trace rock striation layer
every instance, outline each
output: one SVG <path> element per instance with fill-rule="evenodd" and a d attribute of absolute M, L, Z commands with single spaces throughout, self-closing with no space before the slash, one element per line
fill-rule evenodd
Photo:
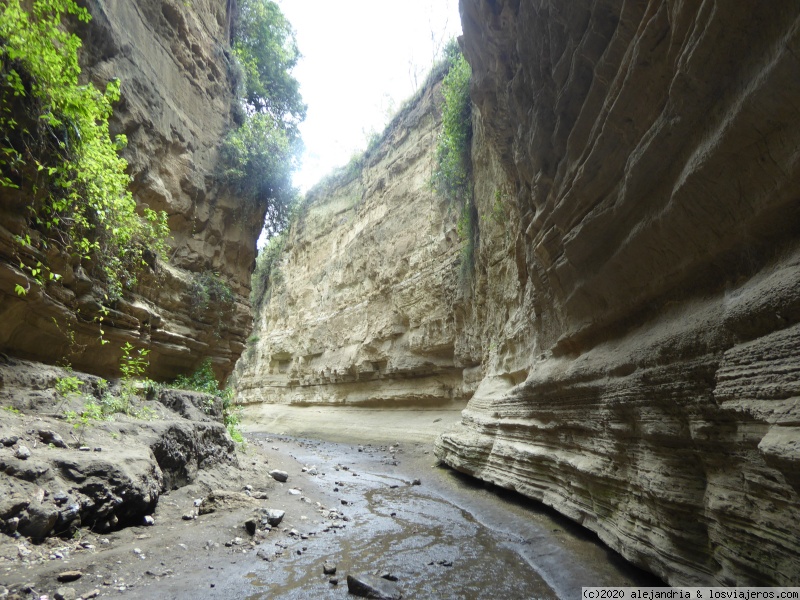
<path fill-rule="evenodd" d="M 261 207 L 247 205 L 220 182 L 219 145 L 232 127 L 233 81 L 229 42 L 229 3 L 222 0 L 199 0 L 189 5 L 176 0 L 102 1 L 87 2 L 93 20 L 78 31 L 84 43 L 81 55 L 84 76 L 102 89 L 111 78 L 121 79 L 122 99 L 115 110 L 111 125 L 112 134 L 125 133 L 129 143 L 122 155 L 128 160 L 133 193 L 139 205 L 166 211 L 172 233 L 170 262 L 156 265 L 139 277 L 138 287 L 102 312 L 103 289 L 79 268 L 54 256 L 48 261 L 64 279 L 42 289 L 27 279 L 14 255 L 21 250 L 13 237 L 20 233 L 25 199 L 0 201 L 0 349 L 8 353 L 48 362 L 66 361 L 83 370 L 107 376 L 116 375 L 120 346 L 126 342 L 151 350 L 149 376 L 164 379 L 193 370 L 206 357 L 211 357 L 218 375 L 227 376 L 244 347 L 249 330 L 249 276 L 264 215 Z M 18 283 L 32 289 L 25 298 L 18 297 L 13 290 Z M 101 315 L 103 319 L 105 345 L 99 344 Z"/>
<path fill-rule="evenodd" d="M 131 396 L 93 376 L 19 359 L 0 360 L 0 399 L 5 409 L 0 419 L 0 531 L 9 535 L 21 534 L 37 542 L 48 536 L 71 536 L 81 527 L 104 532 L 131 525 L 142 525 L 145 515 L 152 515 L 162 494 L 189 484 L 212 484 L 222 472 L 239 467 L 235 445 L 223 423 L 221 399 L 200 393 L 162 388 L 152 400 Z M 151 420 L 145 420 L 117 412 L 112 419 L 77 417 L 86 414 L 90 402 L 96 407 L 111 402 L 123 402 Z M 63 393 L 58 384 L 68 377 L 79 383 L 80 392 Z"/>
<path fill-rule="evenodd" d="M 429 188 L 439 125 L 440 83 L 435 83 L 402 111 L 372 151 L 331 180 L 310 191 L 292 227 L 266 300 L 257 315 L 254 339 L 237 367 L 236 382 L 240 402 L 338 403 L 395 405 L 399 403 L 440 404 L 464 397 L 463 372 L 472 365 L 461 360 L 456 352 L 457 324 L 451 309 L 458 294 L 459 244 L 455 226 L 457 214 Z"/>
<path fill-rule="evenodd" d="M 596 532 L 611 548 L 674 585 L 800 585 L 800 229 L 799 197 L 800 8 L 791 2 L 721 8 L 710 3 L 462 0 L 463 48 L 473 70 L 473 189 L 480 233 L 474 270 L 466 290 L 458 283 L 459 245 L 451 214 L 427 190 L 436 124 L 432 109 L 414 109 L 426 118 L 399 121 L 362 171 L 315 193 L 289 236 L 280 270 L 282 278 L 256 320 L 258 339 L 247 351 L 237 369 L 240 398 L 247 402 L 345 403 L 442 402 L 472 394 L 459 426 L 438 438 L 435 453 L 454 468 L 541 501 Z"/>
<path fill-rule="evenodd" d="M 497 159 L 502 173 L 476 165 L 476 202 L 482 212 L 481 186 L 497 185 L 520 218 L 508 221 L 505 234 L 514 240 L 508 255 L 493 262 L 487 246 L 493 237 L 482 230 L 479 268 L 490 283 L 498 269 L 510 269 L 516 275 L 479 293 L 481 317 L 505 325 L 481 336 L 484 347 L 491 346 L 482 381 L 464 412 L 461 425 L 438 439 L 436 455 L 455 468 L 538 499 L 593 530 L 612 548 L 675 585 L 797 585 L 800 581 L 800 386 L 800 235 L 799 188 L 800 10 L 790 2 L 720 8 L 709 3 L 498 1 L 461 0 L 465 52 L 473 69 L 472 94 L 485 147 L 477 150 Z"/>

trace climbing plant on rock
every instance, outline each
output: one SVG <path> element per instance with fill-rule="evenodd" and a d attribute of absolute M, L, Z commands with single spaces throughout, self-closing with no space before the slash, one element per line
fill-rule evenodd
<path fill-rule="evenodd" d="M 72 0 L 34 0 L 29 11 L 17 0 L 4 0 L 0 8 L 0 185 L 25 208 L 26 227 L 17 240 L 35 256 L 51 256 L 52 250 L 84 265 L 107 284 L 109 297 L 119 296 L 124 288 L 135 283 L 136 273 L 145 263 L 146 252 L 157 255 L 165 253 L 168 230 L 165 213 L 143 208 L 140 215 L 128 187 L 127 163 L 117 153 L 126 143 L 125 136 L 110 137 L 108 123 L 113 103 L 120 98 L 120 81 L 111 81 L 103 92 L 91 84 L 79 84 L 78 50 L 82 41 L 65 27 L 68 18 L 88 23 L 91 15 Z M 21 258 L 20 266 L 41 283 L 59 277 L 45 260 L 38 259 L 32 265 Z"/>
<path fill-rule="evenodd" d="M 454 39 L 445 50 L 446 59 L 449 63 L 449 69 L 442 82 L 443 105 L 442 110 L 442 126 L 436 149 L 436 166 L 432 179 L 432 184 L 439 194 L 459 207 L 460 213 L 457 225 L 457 232 L 462 243 L 462 256 L 460 277 L 463 284 L 470 280 L 474 266 L 474 255 L 479 233 L 477 211 L 474 202 L 471 180 L 471 157 L 472 123 L 471 100 L 469 94 L 469 86 L 471 75 L 471 69 Z"/>

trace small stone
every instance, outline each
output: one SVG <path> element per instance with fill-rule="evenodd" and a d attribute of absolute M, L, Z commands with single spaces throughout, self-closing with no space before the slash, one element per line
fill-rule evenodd
<path fill-rule="evenodd" d="M 58 588 L 54 594 L 54 600 L 76 600 L 77 594 L 74 588 L 66 587 Z"/>
<path fill-rule="evenodd" d="M 247 492 L 251 492 L 253 491 L 253 487 L 250 485 L 245 485 L 243 489 Z"/>
<path fill-rule="evenodd" d="M 25 445 L 21 445 L 16 449 L 15 455 L 18 459 L 25 460 L 31 457 L 31 452 Z"/>
<path fill-rule="evenodd" d="M 6 447 L 10 447 L 14 445 L 18 442 L 19 438 L 18 436 L 12 435 L 13 436 L 2 437 L 4 438 L 0 439 L 0 444 L 1 444 Z"/>
<path fill-rule="evenodd" d="M 297 489 L 293 488 L 291 489 L 289 489 L 288 492 L 291 495 L 300 495 L 301 493 L 301 491 Z"/>
<path fill-rule="evenodd" d="M 334 564 L 327 562 L 326 561 L 323 565 L 323 574 L 326 575 L 335 575 L 337 570 L 337 566 Z"/>
<path fill-rule="evenodd" d="M 353 595 L 380 600 L 398 600 L 402 597 L 394 583 L 368 575 L 352 575 L 348 574 L 347 578 L 348 592 Z"/>
<path fill-rule="evenodd" d="M 156 523 L 153 517 L 149 515 L 145 515 L 143 518 L 142 522 L 144 526 L 152 526 Z"/>
<path fill-rule="evenodd" d="M 263 517 L 271 527 L 272 526 L 275 527 L 279 525 L 283 519 L 285 515 L 285 511 L 277 509 L 268 509 L 262 512 Z"/>
<path fill-rule="evenodd" d="M 17 531 L 19 524 L 19 517 L 13 517 L 6 520 L 5 525 L 6 523 L 6 532 L 11 535 Z"/>
<path fill-rule="evenodd" d="M 141 555 L 142 554 L 142 550 L 139 548 L 134 548 L 133 551 L 133 553 L 137 555 Z"/>
<path fill-rule="evenodd" d="M 63 583 L 75 581 L 79 579 L 83 576 L 83 572 L 76 570 L 60 572 L 57 576 L 57 580 Z"/>
<path fill-rule="evenodd" d="M 102 447 L 94 447 L 93 450 L 95 452 L 102 452 Z"/>
<path fill-rule="evenodd" d="M 52 444 L 56 447 L 61 448 L 67 448 L 67 445 L 61 436 L 57 433 L 51 430 L 39 430 L 38 433 L 40 440 L 46 444 Z"/>
<path fill-rule="evenodd" d="M 182 520 L 189 521 L 193 520 L 196 518 L 195 514 L 191 513 L 186 513 L 182 515 Z"/>
<path fill-rule="evenodd" d="M 100 594 L 100 590 L 96 588 L 89 592 L 85 594 L 84 594 L 83 598 L 86 600 L 90 600 L 99 596 Z"/>
<path fill-rule="evenodd" d="M 414 486 L 422 485 L 421 484 L 421 480 L 417 478 L 413 480 L 411 485 Z"/>
<path fill-rule="evenodd" d="M 254 535 L 258 527 L 256 520 L 251 518 L 245 521 L 244 526 L 249 535 Z"/>
<path fill-rule="evenodd" d="M 341 504 L 343 505 L 347 505 L 350 503 L 347 500 L 343 499 L 341 499 Z"/>
<path fill-rule="evenodd" d="M 318 474 L 318 470 L 316 469 L 317 468 L 313 466 L 308 470 L 308 474 L 312 476 L 316 476 Z"/>
<path fill-rule="evenodd" d="M 335 577 L 329 579 L 329 583 L 335 586 L 338 585 L 339 581 L 339 579 Z"/>
<path fill-rule="evenodd" d="M 79 451 L 87 452 L 91 451 L 91 448 L 88 446 L 80 446 L 79 449 Z"/>
<path fill-rule="evenodd" d="M 394 575 L 389 572 L 383 572 L 380 576 L 380 578 L 393 582 L 397 582 L 398 578 Z"/>
<path fill-rule="evenodd" d="M 288 473 L 285 471 L 275 469 L 269 472 L 269 475 L 275 480 L 279 482 L 286 482 L 288 479 Z"/>

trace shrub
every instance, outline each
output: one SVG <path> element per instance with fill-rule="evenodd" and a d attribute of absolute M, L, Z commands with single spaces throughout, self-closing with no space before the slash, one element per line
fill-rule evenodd
<path fill-rule="evenodd" d="M 479 234 L 477 210 L 474 203 L 471 181 L 471 158 L 472 118 L 469 88 L 471 69 L 457 45 L 451 42 L 445 49 L 445 57 L 450 67 L 442 82 L 443 105 L 442 110 L 442 126 L 436 150 L 436 167 L 432 179 L 433 186 L 440 195 L 460 207 L 457 231 L 462 244 L 459 278 L 462 285 L 466 285 L 471 280 L 474 269 L 475 251 Z"/>
<path fill-rule="evenodd" d="M 272 237 L 260 251 L 257 257 L 254 271 L 251 277 L 251 304 L 257 308 L 261 307 L 268 298 L 272 289 L 280 280 L 279 260 L 283 251 L 288 235 L 285 231 Z"/>
<path fill-rule="evenodd" d="M 444 197 L 462 204 L 470 199 L 471 193 L 470 177 L 471 173 L 470 162 L 470 147 L 472 136 L 471 105 L 469 94 L 469 85 L 471 70 L 464 56 L 450 44 L 446 53 L 450 66 L 442 84 L 443 101 L 442 114 L 442 127 L 436 150 L 436 169 L 433 176 L 433 187 Z"/>
<path fill-rule="evenodd" d="M 203 312 L 207 310 L 212 303 L 216 303 L 231 307 L 234 301 L 234 294 L 229 284 L 217 273 L 209 271 L 202 272 L 193 274 L 193 279 L 190 290 L 192 307 L 195 312 Z"/>
<path fill-rule="evenodd" d="M 198 369 L 191 376 L 179 376 L 174 383 L 174 387 L 201 392 L 222 398 L 223 421 L 233 440 L 240 443 L 245 440 L 238 428 L 240 417 L 239 411 L 233 405 L 233 392 L 231 388 L 221 389 L 212 368 L 211 358 L 206 358 Z"/>
<path fill-rule="evenodd" d="M 53 246 L 62 252 L 84 262 L 95 275 L 105 280 L 112 300 L 136 282 L 136 272 L 144 265 L 149 253 L 165 255 L 168 230 L 166 213 L 144 208 L 140 216 L 128 187 L 127 163 L 116 153 L 126 144 L 125 136 L 110 137 L 108 123 L 113 104 L 120 97 L 120 81 L 111 81 L 102 93 L 91 84 L 80 85 L 77 53 L 81 39 L 63 29 L 62 20 L 71 15 L 83 23 L 91 19 L 89 13 L 71 0 L 33 0 L 31 13 L 21 7 L 20 0 L 6 0 L 0 10 L 0 181 L 0 187 L 19 189 L 29 208 L 26 212 L 26 230 L 17 240 L 23 245 L 47 252 Z M 40 284 L 59 277 L 40 261 L 30 264 L 21 261 L 20 265 Z M 18 286 L 17 293 L 26 293 L 26 289 Z"/>

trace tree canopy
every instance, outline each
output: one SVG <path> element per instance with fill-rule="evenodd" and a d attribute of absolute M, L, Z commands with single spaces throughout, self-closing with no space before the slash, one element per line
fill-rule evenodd
<path fill-rule="evenodd" d="M 253 112 L 270 114 L 276 121 L 280 122 L 291 138 L 297 134 L 296 127 L 306 116 L 306 107 L 302 101 L 297 80 L 290 74 L 300 57 L 292 27 L 276 4 L 270 0 L 240 0 L 238 11 L 234 24 L 234 53 L 245 71 L 244 100 L 248 109 Z"/>
<path fill-rule="evenodd" d="M 229 135 L 223 147 L 223 156 L 226 163 L 225 172 L 229 181 L 237 187 L 240 193 L 258 203 L 265 209 L 267 217 L 266 227 L 275 232 L 286 226 L 289 208 L 297 194 L 291 183 L 291 175 L 296 170 L 302 145 L 298 127 L 305 117 L 306 109 L 299 91 L 299 85 L 291 72 L 300 58 L 294 31 L 276 3 L 270 0 L 239 0 L 233 20 L 233 53 L 243 71 L 244 79 L 239 91 L 243 117 L 241 126 Z"/>

